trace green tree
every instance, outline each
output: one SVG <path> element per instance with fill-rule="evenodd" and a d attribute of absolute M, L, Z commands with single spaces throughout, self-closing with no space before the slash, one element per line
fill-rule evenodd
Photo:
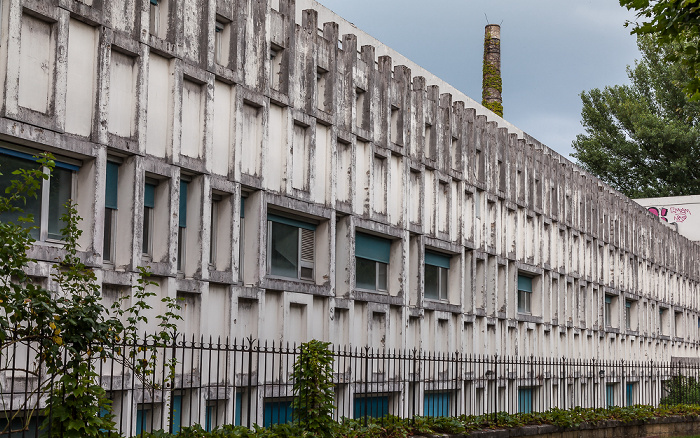
<path fill-rule="evenodd" d="M 634 23 L 627 23 L 626 25 L 632 24 L 633 28 L 632 32 L 641 35 L 654 35 L 661 44 L 675 44 L 679 46 L 679 50 L 667 53 L 667 60 L 680 63 L 687 68 L 688 79 L 685 84 L 685 91 L 696 100 L 700 100 L 700 0 L 620 0 L 620 5 L 636 12 L 639 21 Z"/>
<path fill-rule="evenodd" d="M 582 167 L 606 182 L 619 191 L 631 198 L 687 195 L 700 193 L 700 169 L 697 165 L 700 159 L 700 103 L 691 101 L 682 89 L 688 78 L 688 67 L 668 60 L 667 53 L 676 51 L 678 47 L 671 44 L 660 44 L 651 36 L 638 36 L 638 44 L 642 57 L 627 69 L 631 84 L 591 90 L 580 94 L 583 102 L 582 121 L 586 133 L 578 135 L 572 146 L 576 151 L 573 155 Z"/>
<path fill-rule="evenodd" d="M 15 178 L 0 197 L 0 346 L 1 368 L 13 376 L 27 375 L 38 382 L 22 403 L 11 411 L 3 410 L 4 427 L 0 427 L 0 434 L 26 431 L 38 407 L 39 394 L 47 394 L 51 411 L 41 427 L 67 438 L 107 436 L 115 430 L 106 392 L 99 383 L 97 368 L 100 361 L 113 360 L 139 377 L 144 385 L 152 385 L 148 378 L 152 371 L 144 357 L 155 358 L 157 347 L 167 343 L 175 329 L 176 302 L 166 299 L 167 312 L 160 317 L 159 331 L 150 337 L 148 351 L 142 352 L 130 347 L 138 340 L 138 325 L 147 321 L 142 312 L 149 308 L 148 300 L 153 294 L 146 291 L 147 273 L 142 270 L 138 285 L 133 291 L 133 303 L 123 311 L 122 301 L 132 298 L 125 295 L 109 309 L 104 305 L 95 273 L 82 262 L 78 249 L 78 239 L 82 233 L 75 205 L 69 202 L 63 219 L 63 255 L 54 266 L 52 277 L 59 290 L 52 292 L 42 287 L 27 274 L 26 270 L 34 261 L 27 254 L 34 241 L 31 233 L 33 218 L 22 211 L 28 197 L 35 197 L 54 165 L 52 157 L 46 153 L 38 159 L 38 168 L 13 171 Z"/>
<path fill-rule="evenodd" d="M 300 344 L 300 354 L 295 361 L 292 374 L 294 399 L 292 405 L 293 418 L 298 422 L 300 426 L 315 436 L 324 437 L 330 437 L 336 425 L 332 417 L 332 412 L 334 408 L 333 354 L 328 348 L 331 343 L 315 340 Z"/>

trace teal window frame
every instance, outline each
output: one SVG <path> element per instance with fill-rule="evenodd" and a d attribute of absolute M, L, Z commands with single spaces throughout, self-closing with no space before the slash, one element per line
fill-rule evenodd
<path fill-rule="evenodd" d="M 263 427 L 269 427 L 276 424 L 282 424 L 291 423 L 293 419 L 292 399 L 265 399 L 263 409 Z"/>
<path fill-rule="evenodd" d="M 433 251 L 425 250 L 424 273 L 424 296 L 426 299 L 439 300 L 448 300 L 449 273 L 451 256 Z"/>
<path fill-rule="evenodd" d="M 518 387 L 518 412 L 527 414 L 533 412 L 534 399 L 534 388 L 530 387 Z"/>
<path fill-rule="evenodd" d="M 115 257 L 115 248 L 117 229 L 117 221 L 116 212 L 118 208 L 118 191 L 119 163 L 112 161 L 107 161 L 106 165 L 105 180 L 105 210 L 104 219 L 103 242 L 103 260 L 109 262 L 113 262 Z"/>
<path fill-rule="evenodd" d="M 154 224 L 154 216 L 156 204 L 155 195 L 157 184 L 158 183 L 146 181 L 144 185 L 143 219 L 142 236 L 142 254 L 148 256 L 152 255 Z"/>
<path fill-rule="evenodd" d="M 613 406 L 617 406 L 615 404 L 615 384 L 613 383 L 607 383 L 606 386 L 606 405 L 608 408 Z"/>
<path fill-rule="evenodd" d="M 450 409 L 452 394 L 449 392 L 432 392 L 424 392 L 423 416 L 428 417 L 450 417 L 451 412 Z"/>
<path fill-rule="evenodd" d="M 389 396 L 385 394 L 359 394 L 354 397 L 353 404 L 353 419 L 368 418 L 382 418 L 389 415 Z"/>
<path fill-rule="evenodd" d="M 532 314 L 532 295 L 533 291 L 532 282 L 533 278 L 519 273 L 517 279 L 517 313 Z"/>
<path fill-rule="evenodd" d="M 355 288 L 360 289 L 381 292 L 388 292 L 388 275 L 390 263 L 391 247 L 391 240 L 386 238 L 372 235 L 357 231 L 355 235 L 355 254 L 356 260 L 355 279 Z"/>
<path fill-rule="evenodd" d="M 63 242 L 61 231 L 64 225 L 60 218 L 68 212 L 65 203 L 74 197 L 76 175 L 81 167 L 54 157 L 54 171 L 49 175 L 49 169 L 45 166 L 42 171 L 49 176 L 46 180 L 39 181 L 40 188 L 36 192 L 36 197 L 26 197 L 26 203 L 20 206 L 23 210 L 22 214 L 15 212 L 4 212 L 1 220 L 32 228 L 30 234 L 36 241 Z M 0 143 L 9 147 L 0 147 L 0 157 L 8 157 L 7 161 L 0 159 L 1 164 L 0 170 L 3 174 L 0 178 L 0 190 L 4 190 L 15 177 L 11 172 L 20 168 L 25 169 L 38 168 L 37 158 L 30 153 L 12 149 L 5 141 Z M 31 214 L 34 222 L 19 222 L 19 217 L 26 217 Z M 4 164 L 12 164 L 9 170 Z M 41 152 L 36 151 L 36 156 Z"/>

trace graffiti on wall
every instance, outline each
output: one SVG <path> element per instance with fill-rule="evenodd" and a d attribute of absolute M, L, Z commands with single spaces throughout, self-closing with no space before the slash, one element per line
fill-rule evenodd
<path fill-rule="evenodd" d="M 669 223 L 682 223 L 692 214 L 690 210 L 686 208 L 678 207 L 671 207 L 669 208 L 652 206 L 647 208 L 649 212 L 660 218 L 662 220 Z"/>

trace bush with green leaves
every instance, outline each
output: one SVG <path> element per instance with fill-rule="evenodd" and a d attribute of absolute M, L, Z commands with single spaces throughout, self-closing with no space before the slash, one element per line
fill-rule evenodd
<path fill-rule="evenodd" d="M 662 405 L 695 404 L 700 404 L 700 382 L 693 377 L 679 376 L 674 377 L 670 380 L 663 383 L 664 395 L 659 403 Z"/>
<path fill-rule="evenodd" d="M 23 404 L 3 413 L 6 425 L 0 434 L 19 433 L 28 429 L 29 419 L 38 413 L 39 394 L 47 394 L 50 411 L 41 427 L 66 438 L 103 437 L 114 433 L 115 426 L 110 413 L 110 402 L 104 389 L 99 383 L 97 368 L 100 361 L 114 360 L 138 377 L 144 386 L 151 384 L 149 368 L 142 352 L 136 358 L 136 351 L 127 347 L 137 341 L 139 324 L 147 322 L 143 312 L 151 306 L 147 303 L 153 294 L 146 291 L 148 272 L 141 270 L 138 282 L 131 295 L 120 297 L 110 310 L 101 299 L 101 289 L 93 269 L 84 263 L 79 251 L 78 240 L 82 233 L 76 207 L 71 201 L 66 205 L 67 213 L 63 216 L 62 255 L 53 266 L 51 276 L 58 289 L 50 292 L 27 273 L 27 267 L 37 263 L 27 255 L 35 241 L 31 234 L 33 217 L 22 212 L 28 198 L 35 197 L 40 192 L 42 180 L 47 179 L 55 166 L 51 154 L 44 154 L 37 158 L 38 168 L 16 170 L 12 181 L 0 196 L 0 354 L 3 370 L 15 376 L 26 376 L 38 382 L 24 399 Z M 149 336 L 150 354 L 156 355 L 155 349 L 169 341 L 175 329 L 174 320 L 178 318 L 176 301 L 166 299 L 167 312 L 160 316 L 158 333 Z M 124 300 L 132 300 L 130 307 L 122 306 Z M 21 417 L 22 427 L 16 426 Z"/>

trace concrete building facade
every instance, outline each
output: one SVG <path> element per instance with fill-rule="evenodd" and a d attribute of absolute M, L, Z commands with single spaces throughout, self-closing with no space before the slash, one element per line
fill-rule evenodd
<path fill-rule="evenodd" d="M 183 334 L 296 342 L 317 338 L 341 345 L 528 356 L 645 360 L 697 355 L 700 338 L 698 246 L 658 222 L 650 213 L 537 141 L 312 0 L 2 0 L 0 60 L 0 159 L 3 169 L 29 164 L 28 157 L 44 150 L 56 154 L 58 166 L 34 207 L 39 226 L 30 273 L 51 288 L 50 266 L 62 250 L 57 234 L 59 205 L 69 198 L 77 200 L 84 230 L 81 240 L 84 258 L 97 270 L 106 301 L 131 291 L 140 265 L 153 271 L 157 295 L 183 298 Z"/>

